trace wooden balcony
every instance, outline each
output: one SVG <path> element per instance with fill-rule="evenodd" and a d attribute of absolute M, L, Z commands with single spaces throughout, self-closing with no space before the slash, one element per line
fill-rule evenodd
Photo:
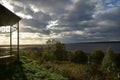
<path fill-rule="evenodd" d="M 17 59 L 19 62 L 19 22 L 21 19 L 21 18 L 5 7 L 1 4 L 0 5 L 0 27 L 3 26 L 10 26 L 10 32 L 9 30 L 10 36 L 10 40 L 9 38 L 10 42 L 10 47 L 9 45 L 10 49 L 8 52 L 9 53 L 2 53 L 5 55 L 0 56 L 0 62 L 3 63 L 5 62 L 3 61 L 9 61 L 9 58 L 11 60 L 14 56 L 12 48 L 12 26 L 16 24 L 17 24 L 17 29 L 16 27 L 17 31 Z M 1 32 L 0 34 L 2 34 Z"/>

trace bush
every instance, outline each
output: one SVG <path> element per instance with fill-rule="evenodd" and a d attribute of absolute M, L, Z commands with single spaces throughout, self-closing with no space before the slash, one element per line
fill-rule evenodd
<path fill-rule="evenodd" d="M 103 60 L 104 54 L 101 50 L 97 50 L 93 51 L 90 55 L 90 61 L 93 63 L 97 64 L 101 64 L 102 60 Z"/>
<path fill-rule="evenodd" d="M 102 68 L 105 72 L 109 71 L 107 70 L 109 67 L 113 67 L 114 63 L 114 54 L 111 48 L 108 48 L 102 62 Z"/>
<path fill-rule="evenodd" d="M 55 45 L 55 49 L 56 48 L 54 52 L 54 54 L 56 58 L 56 60 L 63 61 L 68 59 L 67 56 L 67 52 L 64 44 L 63 44 L 59 42 L 58 41 Z"/>
<path fill-rule="evenodd" d="M 111 48 L 108 48 L 106 52 L 104 59 L 103 57 L 102 68 L 103 72 L 105 73 L 107 78 L 113 80 L 119 80 L 117 79 L 118 77 L 117 78 L 119 70 L 117 67 L 115 60 L 115 54 L 112 50 Z"/>
<path fill-rule="evenodd" d="M 23 62 L 22 66 L 24 73 L 27 79 L 28 80 L 68 80 L 68 78 L 66 78 L 59 74 L 55 73 L 55 71 L 50 68 L 49 69 L 47 68 L 43 65 L 36 64 L 38 63 L 36 61 L 32 61 L 26 57 L 23 57 L 22 55 L 21 60 L 22 64 Z M 22 80 L 24 79 L 19 79 Z"/>
<path fill-rule="evenodd" d="M 30 58 L 30 59 L 37 60 L 41 58 L 42 56 L 42 51 L 39 50 L 34 48 L 29 48 L 31 49 L 26 49 L 20 50 L 20 56 L 26 56 Z"/>
<path fill-rule="evenodd" d="M 114 60 L 116 65 L 117 65 L 118 68 L 120 68 L 120 53 L 116 53 L 115 56 Z"/>
<path fill-rule="evenodd" d="M 42 59 L 46 61 L 54 61 L 55 59 L 55 55 L 54 57 L 53 53 L 51 53 L 43 52 L 42 55 L 43 53 Z"/>
<path fill-rule="evenodd" d="M 71 56 L 71 61 L 77 63 L 87 63 L 88 59 L 87 55 L 82 51 L 80 50 L 76 50 Z"/>
<path fill-rule="evenodd" d="M 68 59 L 66 60 L 71 61 L 73 53 L 72 51 L 67 51 L 67 53 Z"/>
<path fill-rule="evenodd" d="M 44 47 L 44 52 L 48 53 L 48 55 L 52 55 L 52 57 L 51 58 L 54 58 L 54 60 L 63 61 L 69 59 L 67 58 L 67 51 L 66 50 L 65 44 L 61 43 L 60 41 L 54 39 L 49 40 L 46 42 L 48 44 Z M 53 59 L 52 60 L 53 60 Z"/>

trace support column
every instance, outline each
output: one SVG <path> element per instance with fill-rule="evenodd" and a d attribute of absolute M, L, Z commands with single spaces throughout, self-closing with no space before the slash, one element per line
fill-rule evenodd
<path fill-rule="evenodd" d="M 19 21 L 17 24 L 17 60 L 19 63 Z"/>
<path fill-rule="evenodd" d="M 10 25 L 10 55 L 12 55 L 12 29 Z"/>

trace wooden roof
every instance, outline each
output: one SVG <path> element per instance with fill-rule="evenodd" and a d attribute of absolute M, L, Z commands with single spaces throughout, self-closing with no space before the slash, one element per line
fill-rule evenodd
<path fill-rule="evenodd" d="M 0 26 L 11 26 L 19 22 L 21 19 L 20 17 L 16 15 L 8 9 L 2 5 L 0 3 Z"/>

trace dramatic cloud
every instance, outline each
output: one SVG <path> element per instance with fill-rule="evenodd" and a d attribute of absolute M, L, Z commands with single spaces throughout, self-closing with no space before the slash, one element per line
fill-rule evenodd
<path fill-rule="evenodd" d="M 118 0 L 115 1 L 117 2 L 106 2 L 103 0 L 9 0 L 8 4 L 10 5 L 13 12 L 14 12 L 22 18 L 21 23 L 20 21 L 21 29 L 20 27 L 21 34 L 21 38 L 23 43 L 26 43 L 23 41 L 29 41 L 27 42 L 31 43 L 30 40 L 31 38 L 31 41 L 36 41 L 36 43 L 40 43 L 40 40 L 43 41 L 42 43 L 46 41 L 47 39 L 52 38 L 58 39 L 65 43 L 78 42 L 104 41 L 119 41 L 120 39 L 120 35 L 119 37 L 120 31 L 119 33 L 120 27 L 120 14 L 120 5 Z M 4 36 L 5 37 L 3 34 L 2 37 Z"/>

